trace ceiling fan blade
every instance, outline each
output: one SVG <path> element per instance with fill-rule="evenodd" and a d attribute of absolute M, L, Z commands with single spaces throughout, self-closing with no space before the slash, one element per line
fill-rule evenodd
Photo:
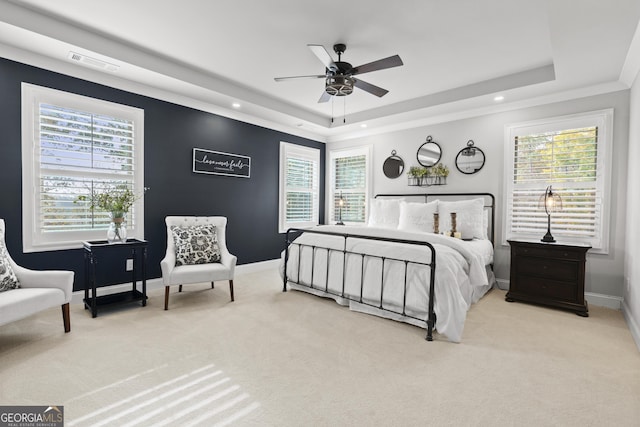
<path fill-rule="evenodd" d="M 359 88 L 376 96 L 381 97 L 388 93 L 388 90 L 382 88 L 355 78 L 354 79 L 354 85 Z"/>
<path fill-rule="evenodd" d="M 283 77 L 278 77 L 274 78 L 275 82 L 283 81 L 301 79 L 311 79 L 324 78 L 327 76 L 323 75 L 307 75 L 303 76 L 299 76 Z"/>
<path fill-rule="evenodd" d="M 352 75 L 361 74 L 374 71 L 395 67 L 404 65 L 399 55 L 395 55 L 387 58 L 382 59 L 358 66 L 353 68 L 350 73 Z"/>
<path fill-rule="evenodd" d="M 324 46 L 320 45 L 309 44 L 307 45 L 320 61 L 324 64 L 325 68 L 335 72 L 338 68 L 337 66 Z"/>
<path fill-rule="evenodd" d="M 331 96 L 328 92 L 324 91 L 323 92 L 321 96 L 318 101 L 318 103 L 324 103 L 329 101 L 331 97 Z"/>

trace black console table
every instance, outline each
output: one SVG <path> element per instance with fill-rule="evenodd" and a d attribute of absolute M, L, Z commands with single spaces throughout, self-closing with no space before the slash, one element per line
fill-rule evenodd
<path fill-rule="evenodd" d="M 92 241 L 83 242 L 85 265 L 85 278 L 84 301 L 85 309 L 90 309 L 94 319 L 97 315 L 98 307 L 103 306 L 141 301 L 141 306 L 146 306 L 146 274 L 147 252 L 147 241 L 136 239 L 127 239 L 127 242 L 117 243 L 110 243 L 106 240 Z M 124 250 L 128 249 L 133 260 L 132 279 L 132 289 L 128 291 L 97 296 L 96 269 L 99 260 L 103 260 L 115 254 L 117 250 Z M 138 264 L 141 264 L 141 273 L 142 291 L 137 291 L 136 280 L 138 269 Z"/>

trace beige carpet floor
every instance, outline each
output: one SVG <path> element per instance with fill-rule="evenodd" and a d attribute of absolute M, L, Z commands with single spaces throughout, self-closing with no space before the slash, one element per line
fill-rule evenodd
<path fill-rule="evenodd" d="M 172 291 L 169 311 L 163 311 L 163 290 L 151 290 L 148 307 L 129 306 L 102 313 L 95 319 L 80 305 L 71 305 L 72 331 L 64 335 L 59 309 L 52 309 L 0 328 L 0 405 L 64 405 L 65 426 L 185 425 L 322 426 L 640 426 L 640 355 L 620 312 L 591 306 L 589 319 L 564 311 L 504 301 L 504 291 L 493 290 L 469 311 L 462 343 L 453 344 L 436 335 L 436 342 L 424 341 L 425 330 L 413 326 L 349 311 L 333 302 L 299 292 L 282 293 L 276 270 L 237 276 L 235 283 L 236 302 L 230 303 L 227 283 L 218 283 L 213 291 L 206 284 L 186 286 L 182 295 Z"/>

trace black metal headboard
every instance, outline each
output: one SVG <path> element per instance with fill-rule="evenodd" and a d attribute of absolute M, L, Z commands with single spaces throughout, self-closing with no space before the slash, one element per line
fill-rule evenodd
<path fill-rule="evenodd" d="M 423 198 L 425 203 L 435 199 L 448 198 L 455 200 L 466 200 L 472 198 L 478 198 L 482 197 L 484 200 L 484 209 L 489 212 L 489 219 L 490 231 L 488 234 L 492 243 L 495 248 L 495 207 L 496 207 L 494 194 L 488 193 L 408 193 L 406 194 L 379 194 L 375 195 L 375 198 L 381 197 L 400 198 Z"/>

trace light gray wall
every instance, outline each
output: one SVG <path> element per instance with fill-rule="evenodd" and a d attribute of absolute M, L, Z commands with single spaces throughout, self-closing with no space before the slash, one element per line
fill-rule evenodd
<path fill-rule="evenodd" d="M 638 185 L 640 181 L 640 133 L 640 74 L 638 74 L 630 93 L 630 123 L 628 160 L 629 164 L 628 173 L 628 183 L 635 183 L 629 187 L 627 193 L 627 237 L 625 247 L 625 283 L 623 295 L 624 301 L 623 309 L 628 323 L 638 346 L 640 349 L 640 227 L 638 219 L 640 218 L 640 189 Z"/>
<path fill-rule="evenodd" d="M 505 125 L 551 117 L 610 108 L 614 108 L 614 117 L 611 189 L 610 249 L 608 255 L 588 254 L 586 288 L 587 292 L 620 297 L 623 292 L 623 270 L 624 254 L 628 139 L 629 123 L 629 90 L 482 116 L 345 141 L 327 143 L 327 150 L 367 145 L 372 147 L 372 194 L 386 193 L 437 192 L 490 192 L 496 196 L 496 247 L 494 268 L 498 279 L 509 281 L 509 246 L 502 244 L 502 222 L 504 214 L 504 131 Z M 451 171 L 446 187 L 408 187 L 406 175 L 393 180 L 386 178 L 382 172 L 382 165 L 393 149 L 404 159 L 406 170 L 413 165 L 417 165 L 416 151 L 429 134 L 441 145 L 443 152 L 441 161 L 449 167 Z M 484 168 L 478 173 L 473 175 L 464 175 L 455 168 L 455 157 L 471 138 L 487 157 Z"/>

